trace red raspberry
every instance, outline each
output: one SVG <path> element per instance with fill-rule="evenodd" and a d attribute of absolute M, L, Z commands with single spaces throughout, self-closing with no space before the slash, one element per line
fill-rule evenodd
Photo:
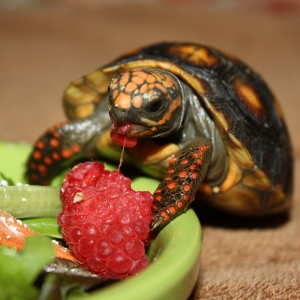
<path fill-rule="evenodd" d="M 77 165 L 68 173 L 62 186 L 60 196 L 63 203 L 63 210 L 58 216 L 58 222 L 62 229 L 62 236 L 68 244 L 71 252 L 83 267 L 100 276 L 111 279 L 122 279 L 138 272 L 148 265 L 145 249 L 145 244 L 149 238 L 150 226 L 152 219 L 152 210 L 153 196 L 148 192 L 135 192 L 131 187 L 131 180 L 118 172 L 104 170 L 103 164 L 96 162 L 85 162 Z"/>

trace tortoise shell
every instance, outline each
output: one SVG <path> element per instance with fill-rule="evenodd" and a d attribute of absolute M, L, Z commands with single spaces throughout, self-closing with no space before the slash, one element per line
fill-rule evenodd
<path fill-rule="evenodd" d="M 210 204 L 235 213 L 246 215 L 263 215 L 285 210 L 290 206 L 290 197 L 292 189 L 293 173 L 293 164 L 291 143 L 280 106 L 266 84 L 259 75 L 238 59 L 213 48 L 197 44 L 183 43 L 160 43 L 155 45 L 137 49 L 126 54 L 109 64 L 71 83 L 67 88 L 64 95 L 64 105 L 67 116 L 72 120 L 85 119 L 95 115 L 100 105 L 107 104 L 107 90 L 112 78 L 121 74 L 142 68 L 153 68 L 165 71 L 175 75 L 181 83 L 189 88 L 194 100 L 189 105 L 194 107 L 194 111 L 182 126 L 188 128 L 193 119 L 193 126 L 199 127 L 199 135 L 205 135 L 205 126 L 214 125 L 224 147 L 220 146 L 220 150 L 226 158 L 222 179 L 217 182 L 205 180 L 211 172 L 203 180 L 198 191 L 202 200 Z M 156 143 L 145 140 L 141 141 L 137 146 L 127 151 L 128 156 L 137 158 L 143 170 L 153 169 L 147 173 L 163 179 L 161 171 L 156 171 L 155 166 L 160 165 L 164 171 L 168 168 L 168 161 L 182 148 L 177 146 L 178 135 L 184 132 L 179 130 L 177 134 Z M 105 154 L 104 148 L 113 149 L 112 143 L 108 141 L 107 135 L 102 132 L 97 144 L 101 154 Z M 212 123 L 203 124 L 200 115 L 200 106 L 205 112 Z M 213 141 L 214 152 L 218 152 L 218 146 L 222 143 Z M 157 212 L 161 195 L 157 195 L 156 206 Z M 210 140 L 215 138 L 209 135 Z M 213 168 L 208 166 L 209 170 Z"/>

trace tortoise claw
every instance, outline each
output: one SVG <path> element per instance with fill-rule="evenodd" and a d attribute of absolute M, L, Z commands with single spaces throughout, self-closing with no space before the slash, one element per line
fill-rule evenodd
<path fill-rule="evenodd" d="M 157 229 L 163 222 L 163 218 L 161 216 L 158 216 L 154 217 L 152 222 L 151 225 L 151 231 L 153 231 Z"/>

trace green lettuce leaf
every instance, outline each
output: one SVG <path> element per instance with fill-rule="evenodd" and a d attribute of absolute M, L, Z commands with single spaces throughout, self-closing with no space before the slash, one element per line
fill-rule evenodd
<path fill-rule="evenodd" d="M 1 299 L 14 300 L 28 300 L 37 299 L 39 291 L 34 285 L 36 279 L 43 270 L 44 266 L 52 260 L 54 255 L 54 251 L 51 244 L 51 240 L 49 238 L 41 236 L 30 236 L 26 241 L 26 243 L 22 251 L 17 251 L 14 249 L 9 248 L 4 245 L 0 246 L 0 263 L 1 267 L 0 276 L 0 283 Z"/>

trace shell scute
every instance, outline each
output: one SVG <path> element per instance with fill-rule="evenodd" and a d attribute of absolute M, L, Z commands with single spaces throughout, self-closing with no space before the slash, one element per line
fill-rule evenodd
<path fill-rule="evenodd" d="M 280 106 L 263 80 L 251 69 L 237 58 L 205 46 L 186 43 L 161 43 L 150 47 L 140 48 L 129 52 L 110 64 L 84 77 L 82 81 L 74 82 L 72 86 L 68 88 L 65 95 L 70 99 L 68 105 L 73 107 L 78 106 L 77 110 L 83 111 L 82 107 L 84 103 L 95 105 L 95 101 L 91 103 L 92 98 L 100 100 L 106 91 L 108 80 L 113 76 L 137 68 L 146 67 L 163 69 L 174 74 L 192 89 L 213 119 L 226 147 L 230 159 L 233 163 L 223 185 L 212 187 L 202 183 L 201 189 L 215 205 L 227 208 L 240 209 L 246 213 L 251 210 L 258 210 L 265 205 L 256 193 L 268 191 L 262 198 L 277 201 L 279 206 L 284 206 L 283 199 L 291 193 L 292 185 L 293 161 L 291 153 L 291 144 Z M 125 78 L 123 83 L 124 89 L 137 90 L 142 91 L 146 88 L 143 84 L 157 84 L 159 80 L 162 87 L 166 86 L 163 78 L 140 78 L 136 72 L 130 80 Z M 243 200 L 229 199 L 233 194 L 239 194 Z M 133 103 L 136 108 L 141 105 L 141 101 L 137 98 Z M 124 106 L 127 102 L 120 99 L 119 103 Z M 117 92 L 114 98 L 119 96 L 122 91 Z M 170 117 L 166 114 L 165 121 Z"/>

